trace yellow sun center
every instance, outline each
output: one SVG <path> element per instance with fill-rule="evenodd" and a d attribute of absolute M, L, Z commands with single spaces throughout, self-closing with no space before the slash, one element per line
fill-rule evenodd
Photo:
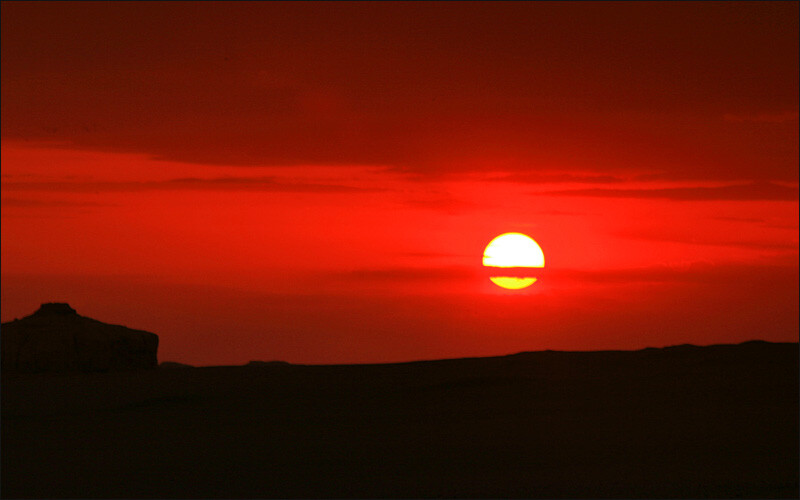
<path fill-rule="evenodd" d="M 544 268 L 544 256 L 540 247 L 532 238 L 520 233 L 505 233 L 493 239 L 486 247 L 483 257 L 483 265 L 489 268 L 497 268 L 497 273 L 490 278 L 492 282 L 503 288 L 512 289 L 521 289 L 531 285 L 538 279 L 530 276 L 533 272 L 532 268 Z M 508 269 L 510 268 L 528 268 L 526 269 Z"/>
<path fill-rule="evenodd" d="M 510 289 L 520 289 L 525 288 L 537 281 L 537 278 L 529 278 L 507 277 L 502 277 L 494 276 L 489 279 L 497 285 L 503 288 Z"/>

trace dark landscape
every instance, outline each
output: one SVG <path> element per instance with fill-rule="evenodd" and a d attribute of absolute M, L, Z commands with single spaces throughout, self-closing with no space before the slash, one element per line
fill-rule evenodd
<path fill-rule="evenodd" d="M 278 362 L 253 362 L 244 366 L 192 367 L 178 363 L 162 363 L 158 368 L 62 373 L 4 373 L 2 380 L 2 497 L 9 498 L 511 497 L 516 498 L 643 497 L 769 497 L 796 498 L 798 494 L 798 344 L 754 341 L 736 345 L 680 346 L 629 351 L 567 352 L 525 352 L 508 356 L 365 365 L 295 365 Z"/>

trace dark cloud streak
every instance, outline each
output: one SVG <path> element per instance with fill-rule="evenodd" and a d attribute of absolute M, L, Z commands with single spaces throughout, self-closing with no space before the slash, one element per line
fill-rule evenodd
<path fill-rule="evenodd" d="M 195 190 L 228 191 L 278 192 L 299 193 L 353 193 L 382 191 L 376 188 L 365 188 L 342 185 L 293 182 L 281 182 L 272 177 L 219 177 L 217 178 L 178 178 L 161 181 L 123 182 L 16 182 L 3 184 L 3 189 L 9 191 L 75 192 L 85 193 L 116 192 L 134 192 L 160 190 Z"/>
<path fill-rule="evenodd" d="M 556 282 L 566 281 L 617 284 L 649 283 L 696 284 L 731 283 L 743 284 L 745 279 L 798 282 L 800 270 L 796 263 L 790 265 L 722 264 L 693 263 L 686 265 L 667 265 L 625 269 L 609 269 L 593 270 L 546 268 L 533 268 L 534 275 Z M 453 282 L 477 279 L 483 279 L 487 274 L 496 275 L 507 275 L 502 272 L 502 268 L 493 268 L 487 269 L 477 264 L 473 266 L 426 267 L 397 267 L 377 269 L 363 269 L 331 274 L 331 279 L 369 283 L 388 283 L 430 281 L 449 281 Z M 517 271 L 522 269 L 512 268 Z"/>
<path fill-rule="evenodd" d="M 680 201 L 708 201 L 712 200 L 751 201 L 769 200 L 774 201 L 797 201 L 800 196 L 800 192 L 797 187 L 791 187 L 768 182 L 754 182 L 746 184 L 741 184 L 716 187 L 694 187 L 623 189 L 612 189 L 600 188 L 561 190 L 540 192 L 535 195 L 604 197 L 617 198 L 660 199 L 666 199 Z"/>
<path fill-rule="evenodd" d="M 2 135 L 7 139 L 64 141 L 79 149 L 140 153 L 167 160 L 216 165 L 382 165 L 427 176 L 448 172 L 504 170 L 526 177 L 539 170 L 591 170 L 595 172 L 659 170 L 668 178 L 742 179 L 797 180 L 797 120 L 784 119 L 798 108 L 798 8 L 796 2 L 617 3 L 523 2 L 516 3 L 338 2 L 151 3 L 147 2 L 5 2 L 2 19 Z"/>

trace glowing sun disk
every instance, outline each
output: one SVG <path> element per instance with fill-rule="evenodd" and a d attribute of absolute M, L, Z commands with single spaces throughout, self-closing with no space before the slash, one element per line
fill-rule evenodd
<path fill-rule="evenodd" d="M 489 279 L 497 285 L 503 288 L 510 289 L 520 289 L 525 288 L 533 284 L 538 279 L 534 278 L 522 278 L 512 277 L 494 276 Z"/>
<path fill-rule="evenodd" d="M 540 247 L 532 238 L 520 233 L 505 233 L 494 238 L 486 247 L 483 257 L 483 265 L 490 268 L 498 268 L 498 275 L 501 268 L 544 268 L 544 256 Z M 533 284 L 537 279 L 533 277 L 492 276 L 491 281 L 502 288 L 513 289 L 521 289 Z"/>

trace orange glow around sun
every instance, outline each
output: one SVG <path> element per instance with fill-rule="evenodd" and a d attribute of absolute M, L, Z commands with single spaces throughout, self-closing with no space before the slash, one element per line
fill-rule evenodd
<path fill-rule="evenodd" d="M 529 236 L 519 233 L 505 233 L 494 238 L 485 248 L 483 258 L 483 266 L 490 268 L 497 268 L 498 275 L 490 277 L 491 281 L 502 288 L 511 289 L 521 289 L 530 286 L 538 279 L 529 275 L 533 272 L 527 272 L 522 276 L 513 276 L 503 275 L 500 269 L 505 268 L 507 272 L 512 270 L 507 268 L 544 268 L 544 255 L 539 245 Z"/>

